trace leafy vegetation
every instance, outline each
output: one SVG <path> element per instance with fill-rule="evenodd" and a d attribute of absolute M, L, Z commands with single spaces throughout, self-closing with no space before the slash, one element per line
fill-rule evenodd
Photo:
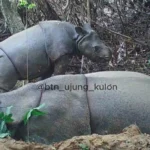
<path fill-rule="evenodd" d="M 11 106 L 7 108 L 6 113 L 2 112 L 0 114 L 0 138 L 4 138 L 8 136 L 11 136 L 10 130 L 9 132 L 6 125 L 8 123 L 12 123 L 13 122 L 12 115 L 10 112 L 12 107 L 13 106 Z"/>
<path fill-rule="evenodd" d="M 41 104 L 39 107 L 33 108 L 28 111 L 25 115 L 23 119 L 25 126 L 29 120 L 32 116 L 42 116 L 46 114 L 46 113 L 39 110 L 45 106 L 45 104 Z"/>
<path fill-rule="evenodd" d="M 29 4 L 27 0 L 19 0 L 18 5 L 18 7 L 25 8 L 29 9 L 27 10 L 33 9 L 37 6 L 36 5 L 35 3 L 31 3 Z"/>
<path fill-rule="evenodd" d="M 11 123 L 15 120 L 12 119 L 12 114 L 10 113 L 11 111 L 12 106 L 8 107 L 7 106 L 6 113 L 2 112 L 0 114 L 0 138 L 4 138 L 10 136 L 11 136 L 11 132 L 7 129 L 7 125 L 5 124 Z M 45 104 L 41 104 L 39 107 L 33 108 L 28 111 L 23 118 L 24 124 L 26 125 L 31 117 L 34 116 L 42 116 L 46 114 L 46 113 L 39 110 L 45 106 Z"/>

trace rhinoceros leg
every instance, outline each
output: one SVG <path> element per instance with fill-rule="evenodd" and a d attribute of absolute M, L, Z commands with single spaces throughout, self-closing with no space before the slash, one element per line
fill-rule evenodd
<path fill-rule="evenodd" d="M 63 55 L 65 56 L 61 56 L 55 63 L 54 68 L 54 75 L 58 75 L 65 74 L 65 72 L 69 63 L 69 56 L 67 55 Z"/>
<path fill-rule="evenodd" d="M 63 55 L 65 56 L 61 56 L 54 64 L 53 63 L 47 72 L 43 75 L 41 76 L 43 77 L 38 78 L 38 81 L 43 80 L 47 78 L 52 76 L 53 74 L 53 76 L 56 75 L 61 75 L 65 74 L 65 72 L 69 63 L 69 56 L 67 55 Z"/>
<path fill-rule="evenodd" d="M 54 68 L 52 63 L 51 65 L 46 73 L 43 74 L 42 77 L 37 78 L 37 81 L 43 80 L 48 78 L 51 77 L 54 71 Z"/>
<path fill-rule="evenodd" d="M 5 92 L 11 90 L 15 85 L 19 77 L 18 78 L 18 74 L 17 74 L 15 69 L 11 61 L 10 60 L 2 50 L 0 48 L 0 57 L 1 55 L 0 60 L 0 92 Z"/>

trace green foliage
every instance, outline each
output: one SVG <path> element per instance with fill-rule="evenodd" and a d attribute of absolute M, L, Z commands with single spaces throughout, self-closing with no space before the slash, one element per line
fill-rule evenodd
<path fill-rule="evenodd" d="M 8 123 L 12 123 L 13 122 L 12 115 L 12 114 L 10 113 L 12 106 L 8 107 L 7 108 L 6 113 L 1 112 L 0 115 L 0 138 L 4 138 L 11 135 L 10 134 L 10 133 L 7 128 L 6 124 Z"/>
<path fill-rule="evenodd" d="M 27 0 L 19 0 L 18 5 L 18 7 L 23 8 L 27 8 L 28 10 L 33 9 L 37 6 L 36 5 L 35 3 L 31 3 L 29 4 Z"/>
<path fill-rule="evenodd" d="M 28 9 L 32 9 L 36 7 L 36 4 L 34 3 L 32 3 L 28 5 Z"/>
<path fill-rule="evenodd" d="M 79 144 L 79 146 L 81 149 L 82 150 L 90 150 L 88 146 L 85 144 Z"/>
<path fill-rule="evenodd" d="M 0 138 L 4 138 L 10 136 L 11 136 L 10 130 L 9 132 L 6 125 L 7 123 L 11 123 L 15 120 L 12 119 L 12 114 L 10 113 L 11 111 L 12 106 L 8 107 L 7 106 L 6 113 L 2 112 L 0 114 Z M 32 116 L 42 116 L 46 114 L 46 113 L 39 110 L 45 106 L 45 104 L 41 104 L 40 106 L 29 110 L 25 115 L 23 119 L 24 123 L 27 124 L 27 123 Z"/>
<path fill-rule="evenodd" d="M 45 104 L 41 104 L 40 106 L 29 110 L 25 115 L 23 118 L 24 124 L 26 125 L 31 117 L 34 116 L 42 116 L 46 114 L 46 113 L 39 110 L 45 106 Z"/>
<path fill-rule="evenodd" d="M 18 5 L 20 7 L 27 7 L 28 4 L 27 0 L 19 0 Z"/>

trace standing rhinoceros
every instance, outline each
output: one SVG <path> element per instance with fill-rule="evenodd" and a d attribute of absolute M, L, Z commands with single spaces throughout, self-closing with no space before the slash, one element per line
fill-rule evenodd
<path fill-rule="evenodd" d="M 7 39 L 0 43 L 0 89 L 7 91 L 13 88 L 17 81 L 28 78 L 30 80 L 39 77 L 53 74 L 63 74 L 68 63 L 70 55 L 78 54 L 82 54 L 95 61 L 100 61 L 109 60 L 111 56 L 111 52 L 109 48 L 101 41 L 95 31 L 87 24 L 82 27 L 77 27 L 67 22 L 55 21 L 44 21 L 26 30 L 16 34 Z"/>

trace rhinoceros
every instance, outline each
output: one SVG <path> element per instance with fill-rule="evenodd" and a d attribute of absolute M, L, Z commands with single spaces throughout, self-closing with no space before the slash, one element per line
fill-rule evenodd
<path fill-rule="evenodd" d="M 7 106 L 13 106 L 11 112 L 13 114 L 14 122 L 13 124 L 9 124 L 9 129 L 16 129 L 15 137 L 19 139 L 21 138 L 26 139 L 27 135 L 27 127 L 22 123 L 24 115 L 31 109 L 39 106 L 45 103 L 45 107 L 40 110 L 46 113 L 46 115 L 38 117 L 32 117 L 28 124 L 29 140 L 31 141 L 49 144 L 49 143 L 56 142 L 70 138 L 74 136 L 91 134 L 95 133 L 100 134 L 119 133 L 123 128 L 132 124 L 137 124 L 141 128 L 142 132 L 150 133 L 150 77 L 141 73 L 117 71 L 115 72 L 108 71 L 78 75 L 59 75 L 34 83 L 30 83 L 19 89 L 9 92 L 0 94 L 0 111 L 5 113 Z"/>
<path fill-rule="evenodd" d="M 90 59 L 94 61 L 102 61 L 102 62 L 110 60 L 111 56 L 111 49 L 104 44 L 100 39 L 95 31 L 91 28 L 89 24 L 86 24 L 82 27 L 76 26 L 68 22 L 60 21 L 43 21 L 36 25 L 27 29 L 27 30 L 18 33 L 12 36 L 0 43 L 0 89 L 5 90 L 3 91 L 8 91 L 13 88 L 17 81 L 18 80 L 22 80 L 26 79 L 30 80 L 41 76 L 44 78 L 51 76 L 52 72 L 55 75 L 64 74 L 66 68 L 68 64 L 70 56 L 75 55 L 85 55 Z"/>

